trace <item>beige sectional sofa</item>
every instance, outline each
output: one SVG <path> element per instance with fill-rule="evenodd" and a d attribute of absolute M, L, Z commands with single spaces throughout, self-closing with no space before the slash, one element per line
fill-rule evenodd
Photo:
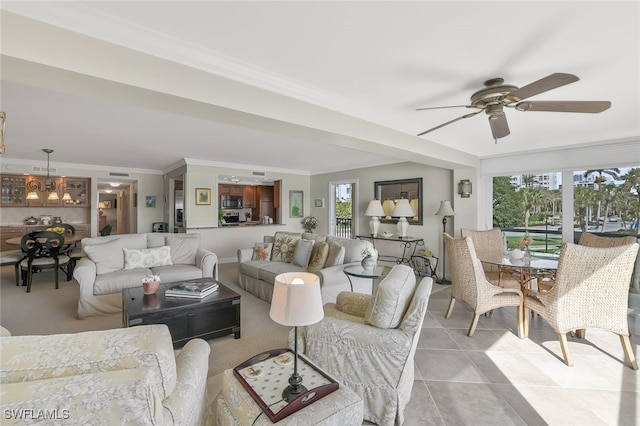
<path fill-rule="evenodd" d="M 166 325 L 147 325 L 128 328 L 53 335 L 1 337 L 0 380 L 2 391 L 0 407 L 5 424 L 55 424 L 86 425 L 93 424 L 116 425 L 209 425 L 214 423 L 206 387 L 209 364 L 210 346 L 203 339 L 191 339 L 180 351 L 174 351 L 171 335 Z"/>
<path fill-rule="evenodd" d="M 239 249 L 237 253 L 238 261 L 238 277 L 240 285 L 243 289 L 261 299 L 270 303 L 272 297 L 274 280 L 277 275 L 287 272 L 310 272 L 315 273 L 319 276 L 320 280 L 323 303 L 335 302 L 338 294 L 342 291 L 351 291 L 350 281 L 342 270 L 348 265 L 358 265 L 363 257 L 362 251 L 366 248 L 375 253 L 373 246 L 369 241 L 355 239 L 349 239 L 317 234 L 307 233 L 276 232 L 274 236 L 265 236 L 262 242 L 255 245 L 272 244 L 270 258 L 263 260 L 254 260 L 256 247 Z M 322 241 L 330 247 L 329 257 L 324 265 L 316 265 L 317 270 L 310 268 L 309 264 L 313 262 L 313 254 L 309 256 L 307 264 L 303 261 L 294 262 L 294 254 L 300 240 L 313 241 L 312 245 L 317 249 Z M 353 291 L 371 294 L 372 280 L 352 277 Z M 343 247 L 343 257 L 335 253 L 339 247 Z"/>
<path fill-rule="evenodd" d="M 126 234 L 82 239 L 82 248 L 87 256 L 81 259 L 74 270 L 73 275 L 80 285 L 80 296 L 78 304 L 78 318 L 82 319 L 87 317 L 120 312 L 122 308 L 121 289 L 140 286 L 143 278 L 148 275 L 159 275 L 164 284 L 189 279 L 208 277 L 218 278 L 218 260 L 215 254 L 200 247 L 200 234 L 145 233 L 147 234 Z"/>

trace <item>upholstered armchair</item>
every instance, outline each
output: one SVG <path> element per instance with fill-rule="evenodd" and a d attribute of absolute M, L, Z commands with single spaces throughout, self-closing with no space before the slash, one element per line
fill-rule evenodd
<path fill-rule="evenodd" d="M 629 338 L 629 327 L 627 318 L 629 285 L 638 249 L 638 243 L 616 247 L 596 248 L 568 243 L 563 243 L 554 286 L 549 291 L 525 296 L 524 301 L 525 312 L 524 319 L 525 336 L 528 336 L 529 318 L 529 310 L 534 311 L 544 318 L 558 335 L 565 363 L 572 367 L 573 362 L 568 346 L 566 333 L 576 330 L 580 331 L 589 328 L 598 328 L 607 330 L 619 335 L 627 362 L 632 369 L 638 369 Z M 578 336 L 583 337 L 584 333 L 577 332 Z"/>
<path fill-rule="evenodd" d="M 583 232 L 580 237 L 578 244 L 585 246 L 599 248 L 603 248 L 614 247 L 632 244 L 636 242 L 637 240 L 636 236 L 610 237 L 594 235 L 594 234 Z"/>
<path fill-rule="evenodd" d="M 36 415 L 37 410 L 45 410 L 56 416 L 59 424 L 100 424 L 119 425 L 123 424 L 186 425 L 207 425 L 213 422 L 206 390 L 210 348 L 206 341 L 199 339 L 190 340 L 180 351 L 174 351 L 170 334 L 166 325 L 148 325 L 129 328 L 56 335 L 0 337 L 0 384 L 2 388 L 0 411 L 6 413 L 31 410 Z"/>
<path fill-rule="evenodd" d="M 325 317 L 317 324 L 299 328 L 299 350 L 339 382 L 359 395 L 364 403 L 364 419 L 382 426 L 403 424 L 404 409 L 410 398 L 414 379 L 414 356 L 433 283 L 432 277 L 425 277 L 417 285 L 414 271 L 406 265 L 396 265 L 392 270 L 379 284 L 373 295 L 345 292 L 339 294 L 336 303 L 324 304 Z M 294 331 L 289 334 L 289 345 L 293 347 Z"/>
<path fill-rule="evenodd" d="M 444 238 L 448 257 L 452 265 L 451 300 L 445 318 L 449 318 L 452 313 L 456 300 L 460 299 L 467 303 L 474 311 L 474 315 L 468 333 L 470 337 L 474 334 L 480 315 L 501 307 L 512 306 L 517 306 L 517 332 L 519 337 L 523 337 L 522 324 L 522 308 L 523 294 L 519 288 L 501 287 L 493 284 L 485 278 L 485 274 L 480 261 L 476 255 L 476 251 L 470 237 L 456 239 L 445 233 Z"/>
<path fill-rule="evenodd" d="M 488 260 L 494 259 L 500 261 L 504 256 L 504 246 L 501 229 L 495 228 L 490 230 L 478 231 L 462 228 L 461 233 L 462 238 L 470 237 L 473 243 L 475 249 L 476 255 L 479 259 Z M 484 270 L 486 279 L 494 284 L 504 287 L 511 287 L 520 288 L 520 284 L 517 278 L 518 272 L 504 268 L 501 269 L 498 265 L 485 263 L 482 266 Z"/>

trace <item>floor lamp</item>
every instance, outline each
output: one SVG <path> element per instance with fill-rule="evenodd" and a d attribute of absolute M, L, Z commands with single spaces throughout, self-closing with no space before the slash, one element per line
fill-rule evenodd
<path fill-rule="evenodd" d="M 446 201 L 441 201 L 439 208 L 435 214 L 437 216 L 443 216 L 442 222 L 443 226 L 443 235 L 446 231 L 447 217 L 456 215 L 453 210 L 449 201 L 445 200 Z M 451 284 L 451 281 L 446 279 L 445 275 L 446 271 L 446 263 L 445 259 L 446 255 L 446 249 L 444 240 L 444 236 L 443 239 L 442 265 L 442 278 L 436 283 L 447 285 Z"/>

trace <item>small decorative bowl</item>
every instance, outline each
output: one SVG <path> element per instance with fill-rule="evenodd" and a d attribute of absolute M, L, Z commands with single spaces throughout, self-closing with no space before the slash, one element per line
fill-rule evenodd
<path fill-rule="evenodd" d="M 387 232 L 383 232 L 381 233 L 382 237 L 387 238 L 389 238 L 393 236 L 393 233 Z"/>

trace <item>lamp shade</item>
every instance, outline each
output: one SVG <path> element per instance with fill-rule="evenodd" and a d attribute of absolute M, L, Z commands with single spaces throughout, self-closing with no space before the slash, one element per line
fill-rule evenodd
<path fill-rule="evenodd" d="M 51 192 L 48 196 L 48 200 L 59 200 L 59 196 L 58 196 L 57 192 Z"/>
<path fill-rule="evenodd" d="M 315 274 L 300 272 L 293 272 L 289 273 L 284 273 L 276 276 L 270 310 L 270 316 L 273 321 L 286 326 L 304 326 L 313 324 L 319 322 L 324 316 L 319 278 Z"/>
<path fill-rule="evenodd" d="M 439 208 L 435 214 L 437 216 L 451 216 L 455 215 L 455 213 L 452 208 L 450 202 L 451 201 L 444 200 L 446 201 L 441 201 Z"/>
<path fill-rule="evenodd" d="M 39 198 L 39 197 L 36 191 L 32 191 L 28 193 L 26 199 L 29 200 L 38 200 Z"/>
<path fill-rule="evenodd" d="M 364 214 L 366 216 L 373 216 L 377 217 L 386 215 L 385 214 L 385 210 L 384 212 L 381 202 L 375 199 L 370 201 L 366 210 Z"/>
<path fill-rule="evenodd" d="M 392 213 L 395 206 L 394 201 L 390 199 L 386 199 L 383 204 L 383 209 L 386 217 L 390 218 Z"/>
<path fill-rule="evenodd" d="M 412 217 L 416 215 L 412 208 L 410 204 L 408 199 L 402 199 L 398 200 L 392 213 L 392 216 L 397 217 Z"/>

